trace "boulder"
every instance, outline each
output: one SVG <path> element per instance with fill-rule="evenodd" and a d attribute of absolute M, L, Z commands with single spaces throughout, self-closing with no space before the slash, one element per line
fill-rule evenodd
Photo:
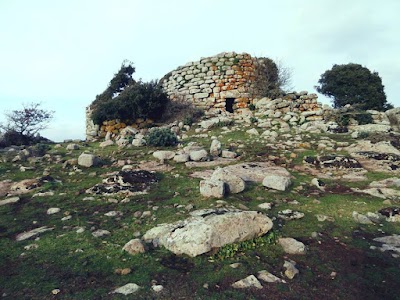
<path fill-rule="evenodd" d="M 206 253 L 215 248 L 221 247 L 224 245 L 247 240 L 264 235 L 272 228 L 272 222 L 270 218 L 256 211 L 245 211 L 230 209 L 207 209 L 190 212 L 190 218 L 170 224 L 161 224 L 146 232 L 143 238 L 144 241 L 151 242 L 156 245 L 161 245 L 176 254 L 186 254 L 193 257 Z"/>
<path fill-rule="evenodd" d="M 55 228 L 50 228 L 46 226 L 41 226 L 43 227 L 36 228 L 32 230 L 18 234 L 16 237 L 16 241 L 22 241 L 38 235 L 44 232 L 53 230 Z"/>
<path fill-rule="evenodd" d="M 79 145 L 75 144 L 68 144 L 66 148 L 66 150 L 77 150 L 79 149 Z"/>
<path fill-rule="evenodd" d="M 261 284 L 258 280 L 254 275 L 249 275 L 249 276 L 232 284 L 232 287 L 238 289 L 246 288 L 250 288 L 255 287 L 253 288 L 261 289 L 263 288 Z"/>
<path fill-rule="evenodd" d="M 265 282 L 270 283 L 278 282 L 281 283 L 281 282 L 284 283 L 285 281 L 281 279 L 276 276 L 265 270 L 262 270 L 257 273 L 257 278 Z"/>
<path fill-rule="evenodd" d="M 272 174 L 270 175 L 265 176 L 262 183 L 265 187 L 281 191 L 285 191 L 290 185 L 291 184 L 291 180 L 290 177 Z"/>
<path fill-rule="evenodd" d="M 117 293 L 121 294 L 126 295 L 132 294 L 137 292 L 140 288 L 141 287 L 134 283 L 129 283 L 125 285 L 118 288 L 113 291 L 113 293 Z"/>
<path fill-rule="evenodd" d="M 107 139 L 109 140 L 106 140 L 100 143 L 99 146 L 102 148 L 113 145 L 114 143 L 111 139 Z"/>
<path fill-rule="evenodd" d="M 247 182 L 251 182 L 262 183 L 264 178 L 269 174 L 274 174 L 286 177 L 290 177 L 290 174 L 285 168 L 276 166 L 269 162 L 248 162 L 246 163 L 242 163 L 225 167 L 223 168 L 240 177 Z"/>
<path fill-rule="evenodd" d="M 160 151 L 155 151 L 152 156 L 158 159 L 162 162 L 166 161 L 164 160 L 169 160 L 174 158 L 175 154 L 175 152 L 174 151 L 162 150 L 158 150 Z"/>
<path fill-rule="evenodd" d="M 136 138 L 132 140 L 132 145 L 136 147 L 141 147 L 146 145 L 146 140 L 143 138 Z"/>
<path fill-rule="evenodd" d="M 20 198 L 18 197 L 12 197 L 2 200 L 0 200 L 0 206 L 2 206 L 8 204 L 16 203 L 20 201 Z"/>
<path fill-rule="evenodd" d="M 222 150 L 221 149 L 222 147 L 221 142 L 216 139 L 213 139 L 210 148 L 210 154 L 213 156 L 217 156 L 221 155 Z"/>
<path fill-rule="evenodd" d="M 133 239 L 124 245 L 123 250 L 127 252 L 132 255 L 140 254 L 141 253 L 145 253 L 145 248 L 143 242 L 139 239 Z"/>
<path fill-rule="evenodd" d="M 189 154 L 191 160 L 194 161 L 206 161 L 208 158 L 208 154 L 206 150 L 202 149 L 201 150 L 191 151 Z"/>
<path fill-rule="evenodd" d="M 86 167 L 90 167 L 97 166 L 101 164 L 101 160 L 99 157 L 92 154 L 86 153 L 82 153 L 78 158 L 78 165 Z"/>
<path fill-rule="evenodd" d="M 176 154 L 173 159 L 175 162 L 182 163 L 188 162 L 190 158 L 189 155 L 190 154 L 184 153 L 180 154 Z"/>
<path fill-rule="evenodd" d="M 229 158 L 233 159 L 237 157 L 237 154 L 235 152 L 226 150 L 222 150 L 221 157 L 225 158 Z"/>
<path fill-rule="evenodd" d="M 225 185 L 223 181 L 217 180 L 204 180 L 200 181 L 200 192 L 202 196 L 209 198 L 211 197 L 216 198 L 223 198 L 225 194 Z"/>
<path fill-rule="evenodd" d="M 289 279 L 293 279 L 298 273 L 299 275 L 299 271 L 296 267 L 296 262 L 295 262 L 291 260 L 289 261 L 284 261 L 284 263 L 283 267 L 285 268 L 285 273 L 284 271 L 285 276 L 289 278 Z"/>
<path fill-rule="evenodd" d="M 212 182 L 213 181 L 223 181 L 226 185 L 228 194 L 229 193 L 234 193 L 234 194 L 242 192 L 245 188 L 245 183 L 243 179 L 229 171 L 225 169 L 221 168 L 217 168 L 213 173 L 211 177 Z"/>
<path fill-rule="evenodd" d="M 301 242 L 293 238 L 280 238 L 279 237 L 278 242 L 282 247 L 285 253 L 292 254 L 304 254 L 306 253 L 306 249 L 305 245 Z"/>

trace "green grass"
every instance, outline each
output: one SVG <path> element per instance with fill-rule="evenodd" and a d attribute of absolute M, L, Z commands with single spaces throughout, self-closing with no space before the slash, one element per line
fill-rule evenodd
<path fill-rule="evenodd" d="M 209 260 L 212 253 L 193 258 L 183 256 L 182 261 L 177 264 L 170 252 L 162 248 L 151 249 L 144 254 L 132 256 L 122 251 L 123 245 L 134 237 L 135 232 L 143 233 L 158 224 L 177 221 L 190 216 L 185 208 L 189 203 L 198 209 L 214 207 L 216 199 L 204 199 L 199 192 L 200 179 L 190 177 L 191 173 L 202 168 L 189 169 L 172 161 L 166 163 L 175 168 L 171 172 L 158 173 L 159 182 L 153 185 L 148 194 L 126 197 L 131 201 L 121 204 L 124 195 L 93 195 L 94 201 L 82 201 L 88 195 L 84 191 L 102 181 L 106 174 L 120 169 L 114 162 L 130 159 L 134 165 L 146 160 L 155 160 L 149 152 L 160 149 L 178 149 L 145 147 L 120 149 L 116 146 L 100 148 L 98 143 L 81 143 L 80 150 L 66 151 L 64 144 L 62 148 L 52 148 L 41 162 L 0 163 L 0 180 L 9 179 L 15 182 L 25 179 L 42 177 L 44 169 L 49 169 L 51 176 L 60 182 L 46 183 L 36 190 L 22 196 L 19 203 L 0 206 L 0 294 L 6 294 L 5 299 L 123 299 L 128 297 L 109 294 L 112 290 L 132 281 L 143 287 L 135 297 L 139 299 L 153 299 L 154 295 L 150 290 L 152 279 L 166 288 L 161 299 L 263 299 L 259 292 L 252 290 L 235 290 L 229 287 L 231 283 L 263 269 L 282 277 L 284 259 L 291 258 L 299 263 L 300 275 L 286 284 L 270 285 L 264 284 L 263 293 L 272 299 L 309 298 L 313 295 L 323 296 L 330 290 L 339 298 L 349 298 L 355 291 L 349 289 L 348 281 L 352 283 L 358 295 L 383 295 L 388 299 L 386 291 L 399 284 L 400 272 L 395 266 L 399 263 L 388 254 L 368 249 L 374 236 L 399 233 L 400 224 L 384 222 L 380 225 L 362 225 L 355 223 L 352 217 L 353 210 L 360 213 L 375 212 L 385 206 L 379 198 L 361 194 L 331 193 L 316 193 L 311 181 L 314 176 L 306 172 L 295 171 L 293 167 L 303 165 L 303 157 L 321 155 L 320 151 L 313 148 L 296 151 L 297 157 L 288 162 L 289 156 L 297 147 L 288 145 L 284 151 L 267 146 L 245 133 L 249 126 L 241 130 L 224 134 L 219 138 L 223 146 L 241 154 L 241 161 L 268 161 L 268 155 L 280 157 L 278 162 L 285 166 L 293 176 L 293 183 L 287 192 L 276 192 L 266 189 L 260 184 L 248 184 L 244 192 L 224 198 L 228 205 L 244 205 L 252 210 L 259 210 L 258 205 L 264 202 L 274 202 L 273 208 L 265 213 L 274 220 L 274 232 L 277 236 L 297 238 L 305 243 L 311 250 L 304 256 L 285 255 L 278 244 L 266 244 L 240 248 L 222 259 Z M 72 167 L 63 168 L 63 162 L 69 159 L 75 159 L 84 151 L 95 153 L 106 161 L 106 165 L 88 169 L 81 167 L 82 172 L 73 172 Z M 353 183 L 342 180 L 324 180 L 327 187 L 342 186 L 364 188 L 372 181 L 393 177 L 394 174 L 367 172 L 367 180 Z M 313 232 L 321 233 L 321 245 L 337 238 L 346 245 L 325 256 L 319 249 L 318 241 L 310 237 Z M 335 257 L 338 250 L 362 253 L 365 257 L 363 264 L 350 268 L 345 258 L 341 260 Z M 41 234 L 39 238 L 16 242 L 16 234 L 41 226 L 55 227 L 52 231 Z M 278 212 L 285 209 L 303 212 L 306 216 L 299 220 L 284 221 L 278 218 Z M 353 142 L 349 135 L 322 134 L 339 142 Z M 93 237 L 91 232 L 98 229 L 110 230 L 111 235 L 98 238 Z M 150 218 L 134 218 L 134 212 L 149 210 L 152 214 Z M 208 149 L 210 145 L 210 138 L 195 138 L 196 142 Z M 116 268 L 131 268 L 131 273 L 123 276 L 114 273 Z M 318 222 L 316 214 L 331 216 L 335 221 Z M 54 196 L 32 197 L 35 192 L 54 191 Z M 222 131 L 220 126 L 209 131 L 209 136 L 220 136 Z M 46 215 L 47 208 L 58 207 L 62 210 L 54 215 Z M 320 135 L 303 136 L 302 142 L 309 142 L 318 139 Z M 110 211 L 118 211 L 123 214 L 117 218 L 103 215 Z M 36 167 L 33 171 L 19 172 L 20 165 Z M 338 278 L 333 281 L 329 277 L 332 270 L 338 270 Z M 238 269 L 233 269 L 229 265 L 236 262 L 242 263 Z M 38 248 L 29 250 L 23 248 L 31 244 L 37 244 Z M 60 294 L 53 296 L 50 291 L 60 288 Z M 76 232 L 79 227 L 86 229 L 82 234 Z M 71 216 L 70 220 L 60 221 L 67 215 Z M 110 197 L 116 199 L 118 203 L 109 202 Z M 195 134 L 193 127 L 188 136 Z M 182 144 L 195 140 L 190 138 Z M 54 163 L 57 156 L 61 162 Z M 208 283 L 208 289 L 202 286 Z M 304 190 L 296 191 L 301 186 Z"/>

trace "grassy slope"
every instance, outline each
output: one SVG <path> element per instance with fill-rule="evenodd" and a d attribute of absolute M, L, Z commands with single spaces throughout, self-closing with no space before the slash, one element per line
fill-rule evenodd
<path fill-rule="evenodd" d="M 255 184 L 249 185 L 243 193 L 230 196 L 223 200 L 235 206 L 242 204 L 251 209 L 257 209 L 257 205 L 266 201 L 275 203 L 274 208 L 266 213 L 271 217 L 276 217 L 279 211 L 288 208 L 306 213 L 302 220 L 286 221 L 275 219 L 274 231 L 280 236 L 293 237 L 304 242 L 310 248 L 306 256 L 285 255 L 279 245 L 266 245 L 238 253 L 232 258 L 210 261 L 207 255 L 195 258 L 177 258 L 164 249 L 155 249 L 139 256 L 130 256 L 121 250 L 123 245 L 133 237 L 133 233 L 139 231 L 143 233 L 157 224 L 185 218 L 189 213 L 176 205 L 193 204 L 196 209 L 209 207 L 215 203 L 213 199 L 203 200 L 198 191 L 199 179 L 187 176 L 195 170 L 169 163 L 176 168 L 160 175 L 160 182 L 152 188 L 150 194 L 132 197 L 128 203 L 111 203 L 107 197 L 98 196 L 92 201 L 82 201 L 87 196 L 83 191 L 101 181 L 102 175 L 120 168 L 110 163 L 119 159 L 130 159 L 135 162 L 153 158 L 148 153 L 152 148 L 121 149 L 114 147 L 100 149 L 97 144 L 87 144 L 77 151 L 66 152 L 64 148 L 52 149 L 49 153 L 52 158 L 58 155 L 64 160 L 77 157 L 84 150 L 88 150 L 110 160 L 109 164 L 100 168 L 83 169 L 82 173 L 74 173 L 46 158 L 35 164 L 35 171 L 19 172 L 18 167 L 8 163 L 0 163 L 0 180 L 9 179 L 14 181 L 41 176 L 45 168 L 49 168 L 51 175 L 62 182 L 42 186 L 41 191 L 55 191 L 55 196 L 31 198 L 33 193 L 24 195 L 19 203 L 0 207 L 0 295 L 4 294 L 4 299 L 126 299 L 127 297 L 108 293 L 116 288 L 130 282 L 134 282 L 143 287 L 133 299 L 250 299 L 314 299 L 323 297 L 329 299 L 396 299 L 395 289 L 400 282 L 400 273 L 397 260 L 388 254 L 369 249 L 371 239 L 376 235 L 399 233 L 400 224 L 386 223 L 382 226 L 356 224 L 350 215 L 354 209 L 359 212 L 376 211 L 384 206 L 381 199 L 369 196 L 340 193 L 318 193 L 309 183 L 313 177 L 293 170 L 293 165 L 301 165 L 303 156 L 316 154 L 315 150 L 310 149 L 298 153 L 298 157 L 286 165 L 294 177 L 294 184 L 288 192 L 273 192 Z M 260 291 L 252 290 L 238 291 L 229 287 L 232 282 L 263 269 L 281 276 L 283 262 L 286 257 L 297 261 L 301 274 L 286 284 L 264 284 L 264 289 Z M 225 147 L 240 140 L 245 141 L 241 161 L 268 160 L 269 155 L 279 157 L 278 163 L 284 163 L 291 153 L 290 149 L 285 151 L 265 146 L 243 132 L 222 134 L 219 138 Z M 40 235 L 40 239 L 15 242 L 15 236 L 19 233 L 40 226 L 49 226 L 55 229 Z M 377 178 L 393 177 L 391 174 L 378 174 L 370 173 L 366 182 L 356 183 L 327 181 L 327 186 L 333 188 L 338 185 L 363 187 Z M 149 290 L 153 279 L 166 288 L 160 295 L 156 296 Z M 100 238 L 92 237 L 91 230 L 108 229 L 112 235 Z M 152 217 L 138 220 L 133 217 L 134 211 L 152 211 Z M 324 214 L 334 218 L 334 222 L 318 222 L 315 214 Z M 113 210 L 123 212 L 123 216 L 116 218 L 106 217 L 105 213 Z M 132 272 L 123 276 L 114 273 L 116 268 L 131 268 Z M 47 216 L 46 211 L 51 207 L 60 207 L 62 212 Z M 350 141 L 349 136 L 329 136 L 342 141 Z M 24 246 L 37 243 L 38 249 L 25 250 Z M 238 269 L 233 269 L 228 265 L 234 262 L 243 263 Z M 195 140 L 208 147 L 208 138 Z M 209 135 L 220 135 L 222 129 L 216 128 Z M 75 233 L 80 226 L 86 229 L 83 233 Z M 60 289 L 60 294 L 52 295 L 52 289 Z M 318 238 L 310 238 L 313 232 L 320 233 Z M 73 216 L 70 220 L 60 221 L 67 215 Z M 332 280 L 331 273 L 336 272 L 336 277 Z M 152 206 L 159 206 L 158 210 L 153 211 Z M 303 138 L 312 141 L 314 137 Z M 207 282 L 208 289 L 202 287 Z"/>

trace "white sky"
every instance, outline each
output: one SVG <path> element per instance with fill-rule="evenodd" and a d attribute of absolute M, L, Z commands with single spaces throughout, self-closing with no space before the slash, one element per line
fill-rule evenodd
<path fill-rule="evenodd" d="M 136 68 L 135 78 L 145 80 L 158 79 L 175 68 L 188 62 L 227 51 L 246 52 L 255 56 L 264 56 L 280 60 L 293 71 L 293 85 L 296 91 L 306 90 L 313 92 L 321 74 L 336 64 L 357 63 L 379 73 L 382 78 L 388 102 L 400 107 L 400 18 L 400 0 L 377 1 L 373 0 L 246 0 L 144 0 L 140 1 L 132 0 L 59 0 L 0 0 L 0 122 L 4 121 L 3 112 L 21 108 L 23 103 L 42 102 L 43 108 L 56 111 L 55 116 L 49 128 L 41 134 L 57 142 L 67 138 L 84 138 L 85 128 L 85 109 L 104 89 L 125 58 L 133 61 Z M 320 102 L 329 103 L 326 98 L 320 97 Z"/>

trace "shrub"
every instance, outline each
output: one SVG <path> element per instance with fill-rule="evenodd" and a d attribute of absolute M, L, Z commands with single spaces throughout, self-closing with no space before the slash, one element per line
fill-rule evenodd
<path fill-rule="evenodd" d="M 103 121 L 116 119 L 123 120 L 135 120 L 138 118 L 149 118 L 155 120 L 160 119 L 163 113 L 168 100 L 168 98 L 156 81 L 153 81 L 146 83 L 140 81 L 138 82 L 134 82 L 128 86 L 117 96 L 97 103 L 94 107 L 92 114 L 93 123 L 101 125 Z"/>
<path fill-rule="evenodd" d="M 33 142 L 33 138 L 25 135 L 14 130 L 7 130 L 2 136 L 0 140 L 0 148 L 2 148 L 14 145 L 16 146 L 25 145 L 31 144 Z"/>
<path fill-rule="evenodd" d="M 47 144 L 41 143 L 39 143 L 35 145 L 31 148 L 32 152 L 32 155 L 35 156 L 39 157 L 43 156 L 50 150 L 50 146 Z"/>
<path fill-rule="evenodd" d="M 248 106 L 249 110 L 254 111 L 256 108 L 257 107 L 253 104 L 249 104 Z"/>
<path fill-rule="evenodd" d="M 198 120 L 204 115 L 204 111 L 194 106 L 192 102 L 185 100 L 180 94 L 176 98 L 167 102 L 163 115 L 160 121 L 164 123 L 170 123 L 174 121 L 183 121 L 185 125 L 191 125 Z"/>
<path fill-rule="evenodd" d="M 373 119 L 371 114 L 369 113 L 359 113 L 354 115 L 355 120 L 357 121 L 359 125 L 371 124 L 373 123 Z"/>
<path fill-rule="evenodd" d="M 369 137 L 369 133 L 367 132 L 361 132 L 358 134 L 358 138 L 361 139 L 365 139 Z"/>
<path fill-rule="evenodd" d="M 256 117 L 251 117 L 250 120 L 251 123 L 255 123 L 259 121 L 258 120 Z"/>
<path fill-rule="evenodd" d="M 350 122 L 350 118 L 349 115 L 345 114 L 340 114 L 336 116 L 336 122 L 339 126 L 346 127 L 348 126 Z"/>
<path fill-rule="evenodd" d="M 178 141 L 175 133 L 171 132 L 171 130 L 167 128 L 154 128 L 148 135 L 146 139 L 147 144 L 151 146 L 162 147 L 172 146 L 176 145 Z"/>

